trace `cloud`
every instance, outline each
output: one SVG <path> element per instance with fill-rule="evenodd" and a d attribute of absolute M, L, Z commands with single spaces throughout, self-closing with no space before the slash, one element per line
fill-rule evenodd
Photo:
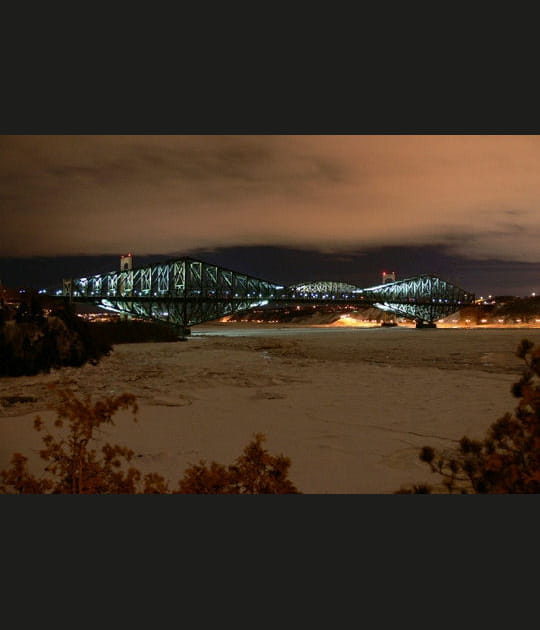
<path fill-rule="evenodd" d="M 437 246 L 454 255 L 477 259 L 495 258 L 528 262 L 540 261 L 539 238 L 540 166 L 540 138 L 536 136 L 298 136 L 226 135 L 12 136 L 0 136 L 0 245 L 3 256 L 90 254 L 117 254 L 129 249 L 141 255 L 156 253 L 181 253 L 200 248 L 235 246 L 272 245 L 346 253 L 381 246 Z"/>

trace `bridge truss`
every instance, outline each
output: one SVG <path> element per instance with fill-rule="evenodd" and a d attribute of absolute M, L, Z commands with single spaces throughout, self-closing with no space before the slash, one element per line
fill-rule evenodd
<path fill-rule="evenodd" d="M 436 276 L 426 274 L 376 286 L 366 289 L 361 293 L 377 307 L 383 310 L 392 312 L 409 319 L 413 319 L 420 323 L 431 323 L 449 315 L 465 305 L 474 303 L 474 294 L 468 293 L 456 286 Z"/>
<path fill-rule="evenodd" d="M 429 324 L 458 310 L 464 305 L 474 303 L 474 295 L 466 292 L 454 285 L 433 275 L 422 275 L 367 288 L 345 283 L 321 281 L 296 284 L 286 287 L 188 257 L 184 257 L 143 267 L 110 272 L 82 278 L 64 280 L 62 294 L 77 302 L 90 302 L 110 311 L 152 320 L 162 321 L 184 328 L 271 303 L 325 303 L 371 305 L 415 321 L 419 324 Z"/>
<path fill-rule="evenodd" d="M 91 302 L 110 311 L 142 318 L 162 321 L 186 328 L 207 321 L 213 320 L 238 311 L 248 310 L 267 303 L 282 286 L 187 257 L 143 267 L 106 273 L 88 277 L 64 280 L 62 293 L 76 302 Z"/>

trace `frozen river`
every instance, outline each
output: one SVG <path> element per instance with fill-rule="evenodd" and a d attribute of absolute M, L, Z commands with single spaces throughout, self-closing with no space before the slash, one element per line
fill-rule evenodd
<path fill-rule="evenodd" d="M 145 343 L 116 345 L 111 355 L 97 365 L 63 369 L 34 377 L 0 378 L 0 468 L 6 467 L 14 450 L 29 455 L 36 465 L 41 436 L 32 430 L 32 420 L 38 413 L 51 425 L 55 415 L 47 406 L 56 400 L 49 384 L 98 397 L 134 393 L 139 403 L 138 423 L 133 423 L 127 414 L 118 414 L 116 425 L 103 438 L 136 450 L 135 465 L 144 472 L 159 471 L 175 484 L 187 466 L 202 459 L 232 464 L 256 431 L 266 434 L 268 451 L 291 457 L 290 478 L 303 493 L 391 493 L 405 483 L 437 481 L 417 456 L 422 445 L 452 448 L 464 434 L 480 438 L 495 419 L 516 406 L 509 389 L 523 370 L 523 362 L 515 356 L 517 346 L 524 337 L 540 344 L 540 329 L 457 329 L 288 327 L 244 326 L 196 326 L 185 343 Z"/>

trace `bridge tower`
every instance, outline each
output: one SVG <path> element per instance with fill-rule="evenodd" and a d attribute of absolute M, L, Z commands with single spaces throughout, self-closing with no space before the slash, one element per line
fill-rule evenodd
<path fill-rule="evenodd" d="M 127 289 L 128 291 L 132 289 L 133 283 L 133 258 L 131 252 L 125 255 L 121 255 L 120 260 L 120 272 L 130 272 L 128 273 L 122 273 L 118 281 L 118 289 L 122 294 Z M 127 320 L 131 319 L 131 315 L 127 314 L 120 314 L 120 319 Z"/>
<path fill-rule="evenodd" d="M 132 270 L 133 264 L 133 258 L 131 253 L 126 254 L 128 255 L 121 255 L 120 260 L 120 270 L 123 271 Z"/>
<path fill-rule="evenodd" d="M 395 282 L 396 280 L 396 273 L 395 271 L 389 272 L 383 271 L 382 274 L 382 283 L 384 284 L 390 282 Z"/>

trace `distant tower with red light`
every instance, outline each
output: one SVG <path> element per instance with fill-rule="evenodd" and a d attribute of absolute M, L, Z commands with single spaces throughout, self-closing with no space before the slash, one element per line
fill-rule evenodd
<path fill-rule="evenodd" d="M 383 271 L 382 274 L 382 282 L 383 284 L 396 281 L 396 273 L 395 271 L 389 272 Z"/>
<path fill-rule="evenodd" d="M 120 260 L 120 270 L 122 271 L 131 270 L 133 261 L 131 252 L 126 255 L 121 255 Z"/>

